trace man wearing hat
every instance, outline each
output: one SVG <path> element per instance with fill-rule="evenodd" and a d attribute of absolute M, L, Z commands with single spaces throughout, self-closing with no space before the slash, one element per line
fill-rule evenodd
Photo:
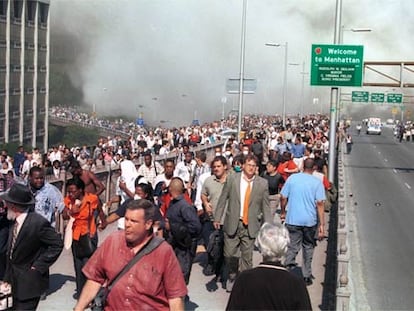
<path fill-rule="evenodd" d="M 18 310 L 36 310 L 41 294 L 48 288 L 49 282 L 49 268 L 58 258 L 63 248 L 63 243 L 60 236 L 55 231 L 47 220 L 37 213 L 33 212 L 34 198 L 30 190 L 25 185 L 19 184 L 14 184 L 7 193 L 0 196 L 6 202 L 7 208 L 7 218 L 14 221 L 9 235 L 6 272 L 4 281 L 10 284 L 12 288 L 13 302 L 13 309 Z"/>

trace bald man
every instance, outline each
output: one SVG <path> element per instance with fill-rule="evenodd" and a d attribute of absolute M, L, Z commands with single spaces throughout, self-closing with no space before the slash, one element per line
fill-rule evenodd
<path fill-rule="evenodd" d="M 183 181 L 177 177 L 173 177 L 169 186 L 169 192 L 172 198 L 171 202 L 166 213 L 166 219 L 167 241 L 172 245 L 181 267 L 186 284 L 188 284 L 193 260 L 196 250 L 197 238 L 201 230 L 201 224 L 197 215 L 197 212 L 195 207 L 186 201 L 183 194 L 185 190 Z"/>

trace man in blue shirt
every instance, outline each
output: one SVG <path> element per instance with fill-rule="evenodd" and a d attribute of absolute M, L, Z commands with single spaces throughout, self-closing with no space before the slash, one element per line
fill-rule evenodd
<path fill-rule="evenodd" d="M 284 141 L 282 136 L 279 136 L 277 140 L 277 144 L 275 146 L 274 150 L 276 150 L 277 151 L 279 155 L 281 155 L 286 151 L 290 151 L 290 144 L 289 144 L 285 142 Z"/>
<path fill-rule="evenodd" d="M 281 220 L 286 222 L 286 226 L 289 232 L 290 240 L 288 247 L 286 258 L 286 267 L 291 268 L 296 266 L 295 258 L 299 251 L 301 246 L 304 260 L 302 270 L 305 282 L 308 286 L 312 284 L 312 271 L 311 267 L 314 248 L 316 245 L 316 236 L 320 239 L 324 238 L 324 211 L 325 191 L 322 182 L 314 176 L 312 176 L 314 163 L 313 159 L 309 158 L 304 161 L 304 172 L 291 175 L 287 180 L 281 191 L 281 212 L 280 216 Z M 286 207 L 288 208 L 286 215 Z"/>
<path fill-rule="evenodd" d="M 293 158 L 293 160 L 298 167 L 301 172 L 303 168 L 303 159 L 305 152 L 306 147 L 305 146 L 302 142 L 300 135 L 298 135 L 295 137 L 294 144 L 291 144 L 291 151 Z"/>
<path fill-rule="evenodd" d="M 13 160 L 14 167 L 14 171 L 16 176 L 20 176 L 20 174 L 21 168 L 25 160 L 24 150 L 23 146 L 19 146 L 14 156 L 14 162 Z"/>
<path fill-rule="evenodd" d="M 61 214 L 65 206 L 63 200 L 63 196 L 59 189 L 53 185 L 45 182 L 44 172 L 42 168 L 35 166 L 30 169 L 29 174 L 29 187 L 31 191 L 35 198 L 35 206 L 34 208 L 35 212 L 39 214 L 49 221 L 53 228 L 55 226 L 55 212 L 57 211 Z"/>

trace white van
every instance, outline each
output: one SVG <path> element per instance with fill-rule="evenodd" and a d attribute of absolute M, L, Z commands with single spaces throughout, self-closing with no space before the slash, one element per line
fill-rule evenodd
<path fill-rule="evenodd" d="M 382 128 L 381 119 L 379 118 L 374 118 L 372 117 L 368 119 L 367 125 L 366 134 L 375 134 L 380 135 L 381 133 L 381 126 Z"/>

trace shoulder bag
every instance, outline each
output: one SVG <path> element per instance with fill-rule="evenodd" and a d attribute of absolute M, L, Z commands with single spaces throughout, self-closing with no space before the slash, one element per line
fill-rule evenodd
<path fill-rule="evenodd" d="M 114 279 L 105 286 L 101 287 L 99 291 L 92 304 L 91 309 L 93 311 L 103 311 L 106 304 L 106 300 L 108 295 L 110 291 L 119 279 L 136 263 L 145 255 L 149 254 L 161 244 L 165 240 L 158 237 L 154 237 L 139 251 L 135 255 L 125 267 L 118 273 Z"/>

